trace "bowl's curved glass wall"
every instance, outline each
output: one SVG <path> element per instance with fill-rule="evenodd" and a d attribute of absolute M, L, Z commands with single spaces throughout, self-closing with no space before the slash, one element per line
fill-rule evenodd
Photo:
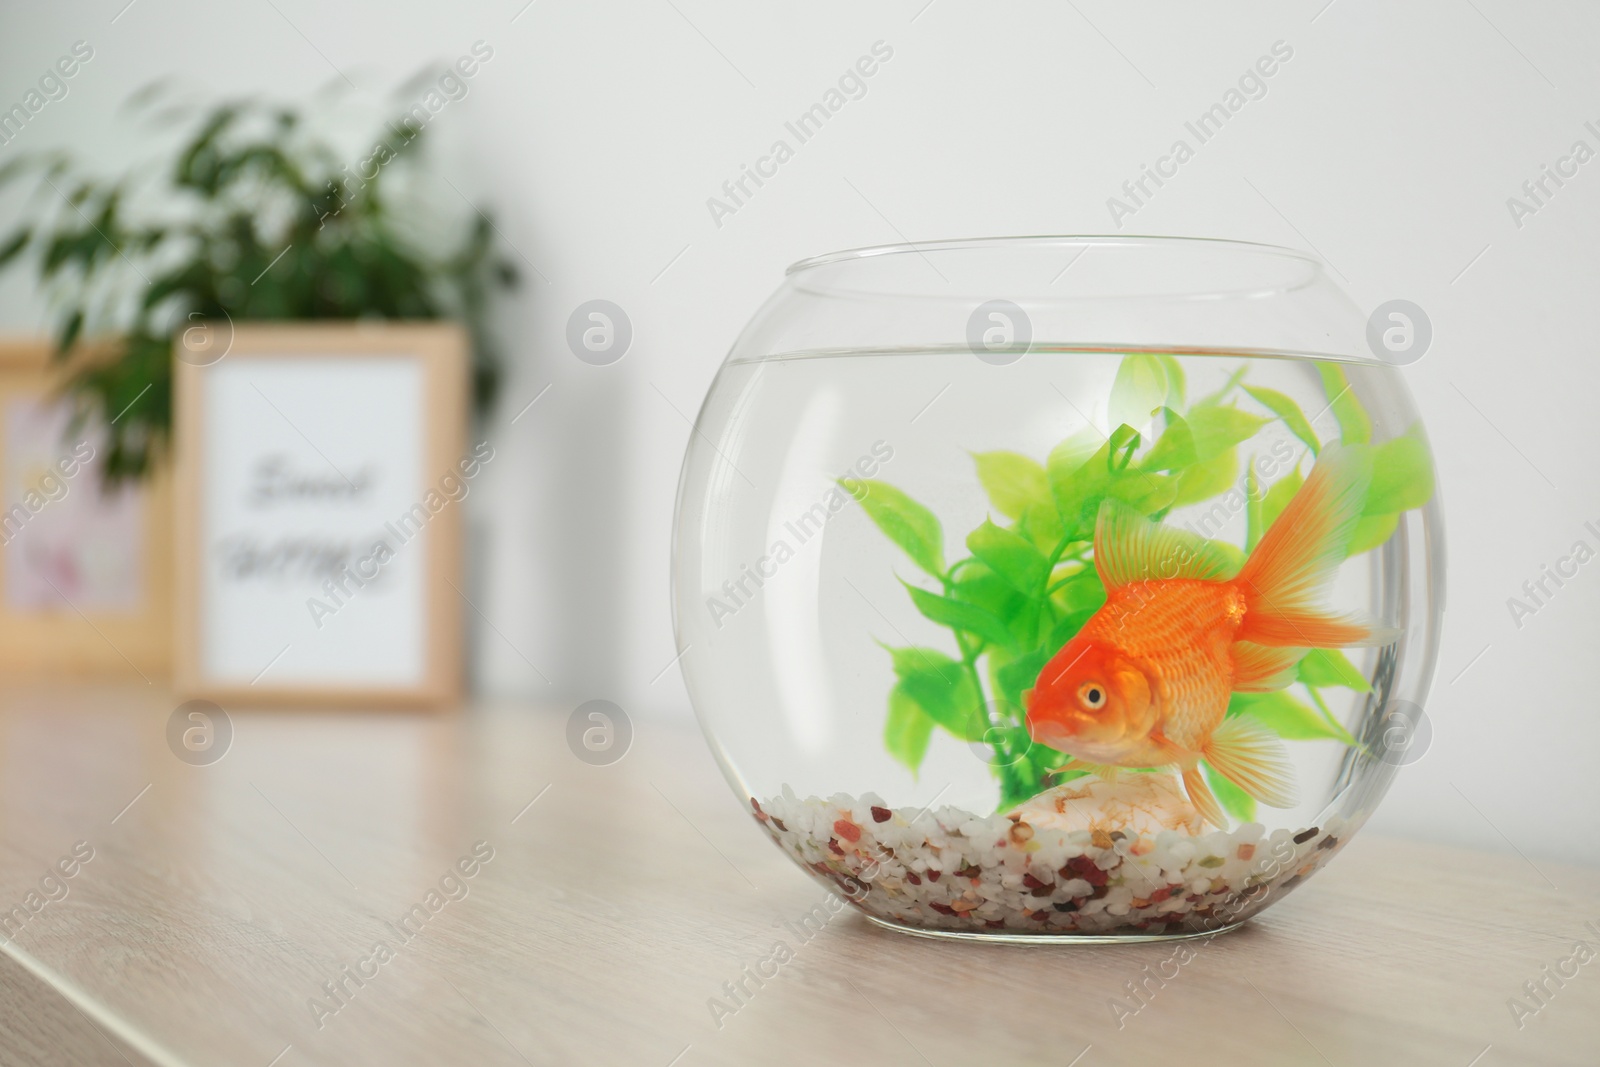
<path fill-rule="evenodd" d="M 731 786 L 790 856 L 881 921 L 912 929 L 998 937 L 1141 937 L 1204 931 L 1242 920 L 1325 861 L 1364 820 L 1405 761 L 1434 666 L 1442 566 L 1433 471 L 1425 435 L 1399 372 L 1367 352 L 1364 319 L 1312 258 L 1268 246 L 1177 239 L 1028 238 L 861 250 L 799 263 L 737 341 L 705 401 L 684 463 L 675 535 L 674 600 L 681 661 L 696 712 Z M 1226 816 L 1206 820 L 1173 769 L 1053 773 L 1068 757 L 1042 744 L 1028 717 L 1041 669 L 1106 602 L 1092 531 L 1106 496 L 1225 555 L 1235 571 L 1322 460 L 1351 449 L 1365 455 L 1364 496 L 1321 597 L 1327 608 L 1387 627 L 1382 641 L 1294 654 L 1287 673 L 1263 691 L 1232 694 L 1227 712 L 1276 737 L 1297 795 L 1289 806 L 1269 807 L 1210 766 L 1199 768 Z"/>

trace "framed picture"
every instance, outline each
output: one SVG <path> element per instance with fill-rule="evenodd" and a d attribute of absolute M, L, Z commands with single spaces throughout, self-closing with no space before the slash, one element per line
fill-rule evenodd
<path fill-rule="evenodd" d="M 467 339 L 460 327 L 446 324 L 312 323 L 203 326 L 199 344 L 181 338 L 176 348 L 175 469 L 177 578 L 176 683 L 183 695 L 230 703 L 446 706 L 461 693 L 460 503 L 492 451 L 466 448 Z"/>
<path fill-rule="evenodd" d="M 19 675 L 46 673 L 164 684 L 170 671 L 172 617 L 170 479 L 159 473 L 149 481 L 110 488 L 101 480 L 104 432 L 95 426 L 75 427 L 71 402 L 58 394 L 59 366 L 51 364 L 51 343 L 43 339 L 0 341 L 0 674 Z"/>

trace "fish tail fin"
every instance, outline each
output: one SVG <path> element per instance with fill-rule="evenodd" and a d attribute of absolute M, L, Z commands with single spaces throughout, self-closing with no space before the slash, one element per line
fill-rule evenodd
<path fill-rule="evenodd" d="M 1324 450 L 1308 478 L 1260 541 L 1234 581 L 1246 600 L 1246 611 L 1236 639 L 1259 645 L 1280 647 L 1323 648 L 1386 644 L 1397 636 L 1396 630 L 1373 626 L 1362 620 L 1329 614 L 1319 606 L 1322 593 L 1343 559 L 1363 508 L 1371 476 L 1371 454 L 1364 446 L 1348 445 Z"/>
<path fill-rule="evenodd" d="M 1298 802 L 1291 764 L 1281 740 L 1261 723 L 1247 715 L 1236 715 L 1225 718 L 1204 745 L 1203 757 L 1215 770 L 1261 803 L 1277 808 L 1291 808 Z"/>
<path fill-rule="evenodd" d="M 1297 665 L 1307 652 L 1308 648 L 1289 646 L 1267 646 L 1245 641 L 1236 641 L 1231 648 L 1233 667 L 1232 690 L 1238 692 L 1270 692 L 1285 688 L 1297 681 Z"/>
<path fill-rule="evenodd" d="M 1182 781 L 1190 802 L 1203 818 L 1220 829 L 1227 829 L 1228 823 L 1220 804 L 1205 781 L 1198 763 L 1194 763 L 1182 770 Z"/>

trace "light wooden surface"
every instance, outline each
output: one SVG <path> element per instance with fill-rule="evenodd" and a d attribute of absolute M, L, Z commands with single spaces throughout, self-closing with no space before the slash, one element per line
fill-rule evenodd
<path fill-rule="evenodd" d="M 1580 969 L 1520 1031 L 1505 1002 L 1567 954 L 1600 912 L 1600 871 L 1361 836 L 1325 870 L 1241 931 L 1191 946 L 1194 956 L 1120 1027 L 1107 1002 L 1178 951 L 1175 944 L 1116 947 L 993 947 L 909 939 L 842 913 L 805 943 L 790 928 L 826 896 L 767 841 L 730 794 L 692 727 L 638 716 L 633 751 L 612 767 L 581 764 L 565 747 L 565 710 L 487 706 L 452 715 L 235 713 L 232 751 L 211 767 L 181 764 L 165 747 L 171 698 L 144 689 L 11 690 L 0 703 L 0 909 L 12 907 L 80 839 L 95 849 L 63 899 L 46 906 L 5 943 L 0 989 L 54 1009 L 27 1013 L 31 1048 L 56 1048 L 55 1057 L 8 1060 L 49 1065 L 106 1062 L 84 1021 L 129 1047 L 129 1063 L 154 1065 L 453 1064 L 518 1065 L 1046 1064 L 1409 1065 L 1592 1065 L 1600 1061 L 1600 959 Z M 403 946 L 390 927 L 481 839 L 494 857 Z M 306 1002 L 383 939 L 401 947 L 319 1030 Z M 782 939 L 796 954 L 737 1013 L 715 1025 L 707 1002 Z M 0 1036 L 19 1033 L 13 1011 Z"/>
<path fill-rule="evenodd" d="M 75 1067 L 147 1067 L 149 1061 L 95 1023 L 70 1001 L 6 955 L 0 954 L 0 1067 L 36 1067 L 41 1064 L 71 1064 Z"/>

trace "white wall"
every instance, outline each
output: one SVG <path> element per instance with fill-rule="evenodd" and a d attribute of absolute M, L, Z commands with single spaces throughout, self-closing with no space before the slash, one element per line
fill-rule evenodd
<path fill-rule="evenodd" d="M 543 272 L 502 314 L 514 362 L 495 438 L 502 452 L 477 498 L 489 539 L 478 588 L 499 632 L 480 632 L 480 676 L 490 690 L 615 699 L 640 716 L 687 707 L 672 660 L 666 565 L 673 494 L 688 424 L 725 349 L 791 260 L 821 251 L 901 239 L 1113 230 L 1105 202 L 1281 38 L 1294 59 L 1124 227 L 1126 231 L 1237 237 L 1316 248 L 1341 272 L 1362 307 L 1403 296 L 1427 308 L 1437 332 L 1432 352 L 1407 372 L 1435 442 L 1451 542 L 1449 615 L 1434 702 L 1434 749 L 1404 775 L 1378 821 L 1389 829 L 1504 849 L 1503 831 L 1536 859 L 1570 853 L 1600 863 L 1596 628 L 1600 564 L 1590 564 L 1519 630 L 1505 601 L 1600 519 L 1592 315 L 1600 216 L 1600 162 L 1590 163 L 1519 229 L 1505 200 L 1580 137 L 1598 150 L 1600 12 L 1590 5 L 1343 0 L 1219 5 L 902 2 L 770 5 L 714 0 L 555 1 L 433 4 L 208 3 L 168 0 L 103 0 L 0 15 L 0 102 L 9 103 L 77 38 L 92 42 L 96 57 L 1 155 L 65 143 L 111 165 L 128 159 L 138 140 L 114 108 L 135 86 L 164 73 L 216 91 L 303 96 L 344 72 L 368 106 L 425 63 L 447 63 L 480 38 L 496 49 L 465 100 L 440 115 L 443 173 L 464 191 L 496 207 L 505 236 Z M 894 47 L 893 61 L 736 216 L 714 224 L 705 202 L 878 39 Z M 579 364 L 562 342 L 568 312 L 596 296 L 622 304 L 637 331 L 627 358 L 605 369 Z M 28 329 L 41 320 L 35 301 L 13 280 L 0 293 L 0 328 Z M 549 383 L 551 389 L 513 428 L 504 422 Z"/>

